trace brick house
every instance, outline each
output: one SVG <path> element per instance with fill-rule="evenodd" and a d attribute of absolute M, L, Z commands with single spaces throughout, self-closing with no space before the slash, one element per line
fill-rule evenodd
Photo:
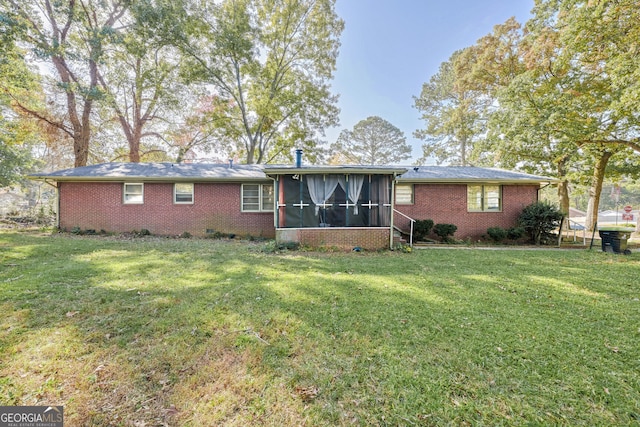
<path fill-rule="evenodd" d="M 458 227 L 456 238 L 477 238 L 486 233 L 488 227 L 512 227 L 523 207 L 538 200 L 538 191 L 543 184 L 553 182 L 550 178 L 495 169 L 467 167 L 338 166 L 266 165 L 141 163 L 106 163 L 96 165 L 32 175 L 32 179 L 42 180 L 56 187 L 58 200 L 58 228 L 65 230 L 75 229 L 118 232 L 148 229 L 152 234 L 177 235 L 187 232 L 195 236 L 219 233 L 271 238 L 281 241 L 294 241 L 313 246 L 360 247 L 370 249 L 388 247 L 392 244 L 394 229 L 410 230 L 410 219 L 431 219 L 436 223 L 451 223 Z"/>

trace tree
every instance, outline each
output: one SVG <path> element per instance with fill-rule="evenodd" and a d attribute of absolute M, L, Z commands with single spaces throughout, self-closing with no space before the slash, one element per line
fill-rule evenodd
<path fill-rule="evenodd" d="M 23 59 L 24 52 L 17 48 L 9 35 L 4 32 L 4 37 L 0 37 L 0 173 L 0 187 L 8 186 L 18 182 L 23 174 L 31 167 L 33 160 L 30 150 L 32 144 L 38 137 L 38 129 L 28 117 L 15 111 L 11 94 L 35 92 L 39 93 L 39 87 L 36 77 L 27 67 Z"/>
<path fill-rule="evenodd" d="M 563 0 L 537 2 L 534 11 L 534 17 L 528 24 L 529 34 L 527 60 L 532 73 L 528 73 L 532 87 L 539 85 L 539 76 L 551 74 L 553 85 L 549 85 L 547 95 L 556 100 L 550 116 L 554 119 L 549 129 L 554 139 L 571 141 L 581 153 L 595 153 L 590 203 L 587 215 L 587 227 L 592 230 L 597 219 L 598 201 L 607 164 L 614 154 L 623 155 L 626 146 L 640 153 L 640 117 L 629 103 L 618 100 L 635 98 L 635 105 L 640 94 L 620 70 L 628 71 L 633 67 L 640 67 L 640 57 L 636 54 L 628 54 L 629 49 L 633 50 L 636 42 L 628 38 L 627 32 L 637 36 L 637 2 L 629 0 L 592 2 Z"/>
<path fill-rule="evenodd" d="M 110 50 L 106 52 L 98 70 L 98 79 L 105 98 L 105 106 L 112 111 L 114 118 L 120 126 L 128 144 L 128 161 L 139 162 L 145 150 L 140 146 L 145 139 L 153 138 L 157 140 L 161 139 L 162 130 L 159 125 L 168 123 L 183 115 L 189 103 L 182 102 L 190 93 L 189 89 L 180 83 L 179 72 L 180 56 L 178 51 L 165 43 L 158 35 L 156 29 L 150 28 L 146 20 L 144 4 L 136 5 L 132 9 L 132 13 L 126 16 L 126 32 L 122 32 Z"/>
<path fill-rule="evenodd" d="M 419 97 L 414 97 L 414 105 L 421 113 L 421 119 L 425 121 L 426 128 L 414 131 L 414 136 L 427 141 L 423 146 L 423 160 L 434 156 L 438 164 L 446 162 L 455 165 L 468 165 L 472 157 L 473 144 L 484 131 L 483 113 L 488 106 L 487 102 L 488 98 L 474 88 L 464 77 L 468 63 L 459 60 L 466 57 L 463 51 L 455 51 L 449 60 L 441 64 L 438 73 L 431 77 L 428 83 L 424 83 Z"/>
<path fill-rule="evenodd" d="M 342 162 L 366 165 L 378 165 L 398 163 L 411 157 L 411 146 L 406 142 L 406 138 L 402 131 L 387 121 L 377 116 L 372 116 L 357 123 L 352 130 L 343 130 L 335 143 L 330 146 L 330 151 L 334 157 L 338 155 Z"/>
<path fill-rule="evenodd" d="M 114 25 L 125 12 L 127 7 L 126 0 L 109 2 L 99 2 L 68 0 L 59 1 L 43 0 L 26 1 L 12 0 L 3 0 L 0 4 L 1 23 L 12 32 L 24 47 L 29 50 L 37 62 L 44 63 L 53 70 L 52 83 L 44 88 L 50 96 L 50 101 L 47 109 L 35 109 L 30 106 L 28 100 L 14 98 L 15 105 L 24 112 L 61 130 L 72 138 L 76 166 L 83 166 L 87 164 L 90 146 L 91 126 L 91 116 L 95 101 L 101 97 L 98 81 L 98 65 L 104 54 L 105 45 L 114 34 Z M 56 112 L 55 103 L 57 94 L 62 96 L 61 111 Z"/>
<path fill-rule="evenodd" d="M 31 166 L 32 160 L 28 147 L 17 144 L 12 140 L 15 135 L 15 128 L 14 123 L 12 123 L 0 115 L 0 187 L 10 186 L 18 181 L 22 176 Z"/>
<path fill-rule="evenodd" d="M 493 164 L 527 169 L 531 172 L 555 175 L 563 181 L 558 190 L 563 212 L 569 209 L 569 179 L 582 181 L 589 177 L 591 184 L 591 200 L 587 223 L 590 228 L 594 226 L 602 182 L 610 160 L 616 162 L 629 153 L 627 146 L 638 150 L 639 116 L 628 106 L 622 109 L 620 100 L 629 97 L 631 84 L 624 76 L 616 76 L 617 68 L 610 65 L 624 63 L 628 72 L 629 65 L 639 61 L 636 55 L 628 55 L 629 49 L 633 50 L 633 42 L 622 34 L 621 29 L 637 34 L 628 19 L 638 13 L 629 0 L 617 2 L 540 1 L 536 3 L 533 19 L 528 22 L 524 33 L 511 32 L 515 37 L 498 37 L 495 31 L 493 39 L 499 43 L 481 43 L 491 40 L 485 37 L 470 51 L 479 50 L 471 75 L 473 81 L 484 83 L 492 92 L 496 107 L 489 117 L 487 139 L 481 146 Z M 622 56 L 610 49 L 612 40 L 617 47 L 625 46 Z M 493 52 L 506 52 L 506 55 L 493 55 Z M 488 51 L 480 47 L 484 45 L 489 47 Z M 498 49 L 491 47 L 503 45 Z"/>
<path fill-rule="evenodd" d="M 175 162 L 180 163 L 196 156 L 196 150 L 206 153 L 210 153 L 215 150 L 214 156 L 217 162 L 222 162 L 234 157 L 232 153 L 225 150 L 225 146 L 217 143 L 218 132 L 216 128 L 216 123 L 211 121 L 211 117 L 216 115 L 213 110 L 221 103 L 215 97 L 209 96 L 205 96 L 200 98 L 191 113 L 185 116 L 183 122 L 173 124 L 175 125 L 166 132 L 166 139 L 171 148 L 176 151 Z"/>
<path fill-rule="evenodd" d="M 336 125 L 338 119 L 337 98 L 331 94 L 329 84 L 334 72 L 343 22 L 335 13 L 335 0 L 223 0 L 219 2 L 185 7 L 186 15 L 180 16 L 170 12 L 176 8 L 175 4 L 168 5 L 170 11 L 156 14 L 166 20 L 167 28 L 181 28 L 182 32 L 171 32 L 166 35 L 182 51 L 186 58 L 185 73 L 192 81 L 198 81 L 209 85 L 215 98 L 223 101 L 214 110 L 211 119 L 219 131 L 220 141 L 228 147 L 233 154 L 244 157 L 247 163 L 262 163 L 281 156 L 289 157 L 293 147 L 304 148 L 308 154 L 314 151 L 325 128 Z"/>

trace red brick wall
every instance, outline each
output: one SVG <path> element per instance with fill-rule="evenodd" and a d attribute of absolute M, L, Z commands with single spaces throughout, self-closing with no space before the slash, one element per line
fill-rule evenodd
<path fill-rule="evenodd" d="M 104 230 L 108 232 L 129 232 L 134 230 L 147 229 L 153 234 L 164 235 L 178 235 L 184 232 L 188 232 L 195 236 L 205 235 L 207 229 L 223 233 L 234 233 L 240 236 L 250 235 L 255 236 L 274 237 L 273 213 L 241 213 L 241 183 L 194 183 L 194 204 L 173 204 L 173 183 L 144 183 L 144 204 L 123 204 L 123 183 L 87 183 L 59 182 L 60 228 L 69 230 L 75 227 L 82 229 Z"/>
<path fill-rule="evenodd" d="M 389 228 L 355 228 L 313 228 L 291 229 L 282 229 L 278 230 L 277 237 L 278 241 L 293 241 L 311 247 L 335 247 L 352 250 L 355 246 L 368 250 L 375 250 L 389 248 Z"/>
<path fill-rule="evenodd" d="M 435 224 L 442 223 L 454 224 L 458 227 L 454 237 L 460 239 L 476 239 L 486 234 L 486 230 L 491 227 L 509 228 L 515 226 L 518 217 L 524 207 L 537 201 L 537 185 L 502 185 L 502 212 L 467 212 L 467 184 L 414 184 L 414 205 L 396 205 L 396 209 L 412 218 L 417 220 L 432 219 Z M 408 229 L 408 220 L 395 213 L 394 223 Z"/>
<path fill-rule="evenodd" d="M 60 204 L 60 227 L 69 230 L 75 227 L 113 232 L 128 232 L 147 228 L 152 234 L 167 235 L 177 235 L 186 231 L 195 236 L 205 235 L 207 229 L 219 232 L 268 237 L 274 237 L 273 213 L 242 213 L 240 209 L 241 187 L 240 183 L 194 183 L 194 204 L 180 205 L 173 204 L 173 183 L 144 183 L 144 205 L 123 204 L 123 183 L 86 183 L 60 182 L 59 186 Z M 487 228 L 497 226 L 508 228 L 514 226 L 517 218 L 524 207 L 537 200 L 537 185 L 503 185 L 502 212 L 467 212 L 467 186 L 463 184 L 415 184 L 414 189 L 414 205 L 397 205 L 396 209 L 414 219 L 431 219 L 436 223 L 451 223 L 459 227 L 454 237 L 476 239 L 486 233 Z M 359 246 L 367 249 L 389 247 L 389 229 L 341 229 L 337 230 L 317 229 L 307 229 L 300 235 L 301 243 L 313 246 L 335 246 L 349 248 Z M 394 223 L 408 229 L 407 220 L 395 213 Z"/>

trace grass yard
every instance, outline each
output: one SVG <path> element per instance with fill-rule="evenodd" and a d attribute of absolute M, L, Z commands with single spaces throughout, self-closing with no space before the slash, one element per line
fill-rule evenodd
<path fill-rule="evenodd" d="M 640 253 L 624 256 L 584 250 L 498 250 L 427 249 L 409 253 L 328 253 L 294 252 L 271 254 L 259 251 L 265 244 L 211 240 L 146 238 L 129 240 L 0 230 L 0 405 L 64 405 L 66 426 L 208 426 L 306 426 L 583 425 L 640 425 Z"/>

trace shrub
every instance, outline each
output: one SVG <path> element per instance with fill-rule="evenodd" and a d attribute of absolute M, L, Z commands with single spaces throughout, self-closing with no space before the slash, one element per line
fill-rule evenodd
<path fill-rule="evenodd" d="M 542 241 L 549 237 L 551 231 L 558 227 L 563 217 L 562 213 L 557 207 L 545 202 L 536 202 L 524 208 L 519 217 L 518 222 L 531 239 L 536 245 L 540 245 Z"/>
<path fill-rule="evenodd" d="M 452 239 L 449 238 L 452 237 L 457 230 L 457 226 L 452 224 L 437 224 L 432 228 L 435 234 L 440 237 L 443 242 L 448 242 Z"/>
<path fill-rule="evenodd" d="M 434 221 L 430 219 L 426 219 L 424 220 L 416 220 L 414 226 L 414 236 L 416 240 L 424 240 L 428 236 L 432 229 L 434 225 Z"/>
<path fill-rule="evenodd" d="M 391 250 L 404 253 L 411 253 L 412 251 L 412 247 L 409 245 L 405 243 L 396 243 L 391 249 Z"/>
<path fill-rule="evenodd" d="M 300 249 L 300 244 L 297 242 L 276 242 L 275 240 L 271 240 L 264 244 L 260 251 L 266 253 L 277 253 L 287 251 L 294 251 Z"/>
<path fill-rule="evenodd" d="M 521 227 L 512 227 L 507 230 L 507 238 L 511 240 L 518 240 L 522 238 L 525 234 L 525 230 Z"/>
<path fill-rule="evenodd" d="M 500 227 L 491 227 L 487 229 L 487 233 L 492 240 L 497 243 L 502 241 L 506 239 L 508 234 L 507 230 L 504 229 Z"/>
<path fill-rule="evenodd" d="M 192 237 L 191 233 L 184 231 L 186 232 L 184 232 L 178 236 L 181 238 L 183 238 L 187 239 Z"/>

